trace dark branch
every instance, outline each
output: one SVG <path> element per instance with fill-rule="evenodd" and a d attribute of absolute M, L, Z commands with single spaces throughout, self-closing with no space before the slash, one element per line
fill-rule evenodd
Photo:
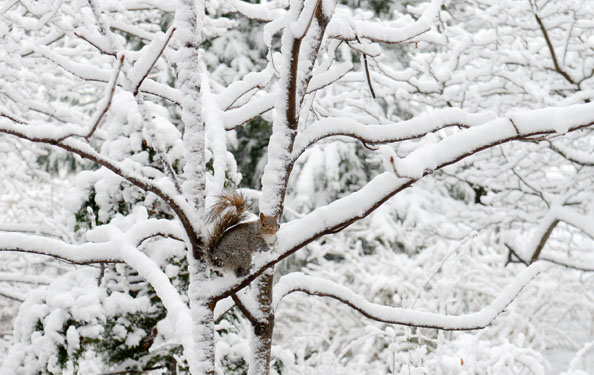
<path fill-rule="evenodd" d="M 576 84 L 574 80 L 570 77 L 568 73 L 563 70 L 560 66 L 557 59 L 555 51 L 549 36 L 548 32 L 538 14 L 534 13 L 537 22 L 542 32 L 548 47 L 555 69 L 555 71 L 565 78 L 568 82 L 572 84 Z"/>
<path fill-rule="evenodd" d="M 120 57 L 116 71 L 113 80 L 109 89 L 106 103 L 103 106 L 89 132 L 85 137 L 87 140 L 92 137 L 101 121 L 110 108 L 117 84 L 118 78 L 122 68 L 125 57 L 123 53 Z M 60 139 L 64 140 L 65 138 Z"/>
<path fill-rule="evenodd" d="M 557 219 L 552 221 L 541 238 L 537 246 L 534 251 L 530 260 L 530 264 L 534 263 L 535 261 L 539 259 L 540 254 L 546 243 L 552 232 L 559 222 Z"/>
<path fill-rule="evenodd" d="M 133 93 L 134 97 L 138 94 L 140 87 L 152 69 L 159 58 L 163 53 L 167 45 L 171 39 L 176 29 L 174 26 L 169 31 L 167 36 L 161 47 L 161 48 L 158 54 L 156 54 L 154 60 L 147 67 L 142 77 L 139 81 L 134 88 Z"/>

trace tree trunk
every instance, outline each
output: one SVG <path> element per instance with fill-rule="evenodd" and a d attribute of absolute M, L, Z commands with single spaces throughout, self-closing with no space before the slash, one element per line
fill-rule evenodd
<path fill-rule="evenodd" d="M 250 342 L 250 360 L 249 375 L 269 375 L 270 371 L 271 349 L 274 324 L 274 313 L 272 309 L 272 295 L 274 270 L 271 268 L 264 272 L 259 278 L 254 281 L 254 297 L 256 300 L 259 311 L 258 316 L 259 320 L 252 328 Z"/>
<path fill-rule="evenodd" d="M 190 367 L 191 375 L 215 375 L 215 353 L 214 330 L 213 309 L 204 301 L 197 301 L 192 308 L 193 332 L 195 347 L 193 355 L 196 356 L 190 360 L 194 363 Z"/>
<path fill-rule="evenodd" d="M 192 321 L 192 330 L 194 347 L 192 353 L 185 353 L 186 358 L 190 366 L 190 371 L 192 375 L 215 375 L 215 351 L 214 328 L 214 305 L 209 296 L 205 294 L 203 285 L 206 280 L 206 264 L 197 260 L 190 254 L 188 255 L 190 275 L 190 283 L 188 293 L 190 300 L 190 305 Z"/>

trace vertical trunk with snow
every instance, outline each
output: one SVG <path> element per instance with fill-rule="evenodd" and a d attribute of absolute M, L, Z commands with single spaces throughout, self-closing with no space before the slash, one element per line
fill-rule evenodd
<path fill-rule="evenodd" d="M 281 51 L 283 59 L 279 87 L 279 92 L 274 111 L 273 131 L 268 148 L 268 161 L 262 179 L 262 197 L 268 197 L 260 201 L 260 211 L 267 216 L 273 216 L 280 220 L 288 181 L 294 162 L 292 155 L 294 141 L 298 132 L 299 118 L 299 113 L 324 34 L 334 8 L 334 2 L 324 3 L 320 0 L 301 1 L 293 0 L 290 4 L 290 8 L 286 17 L 286 26 L 283 33 Z"/>
<path fill-rule="evenodd" d="M 193 327 L 192 327 L 194 342 L 196 349 L 194 353 L 185 353 L 186 356 L 191 355 L 195 356 L 192 360 L 197 364 L 196 369 L 191 369 L 192 375 L 215 375 L 215 353 L 214 330 L 214 305 L 202 286 L 206 280 L 207 270 L 206 264 L 197 260 L 190 254 L 188 255 L 190 275 L 189 296 Z"/>
<path fill-rule="evenodd" d="M 176 22 L 178 26 L 178 36 L 183 45 L 178 52 L 177 60 L 178 68 L 178 77 L 183 98 L 182 103 L 182 118 L 184 125 L 184 139 L 185 159 L 183 192 L 185 196 L 194 207 L 196 213 L 193 218 L 195 233 L 195 239 L 190 238 L 191 250 L 188 254 L 190 276 L 189 295 L 193 325 L 192 329 L 195 347 L 194 353 L 185 353 L 191 364 L 194 364 L 190 370 L 193 375 L 214 375 L 215 371 L 213 305 L 201 286 L 207 279 L 207 268 L 200 244 L 201 230 L 201 222 L 200 218 L 204 216 L 205 186 L 205 137 L 204 126 L 201 116 L 199 50 L 202 39 L 201 31 L 204 14 L 204 3 L 191 0 L 179 0 L 176 16 Z"/>
<path fill-rule="evenodd" d="M 259 312 L 258 316 L 259 322 L 252 327 L 250 342 L 250 353 L 251 357 L 248 375 L 268 375 L 270 372 L 270 366 L 272 339 L 274 324 L 274 313 L 272 307 L 272 301 L 273 279 L 274 273 L 272 269 L 268 269 L 257 279 L 253 282 L 254 294 Z"/>

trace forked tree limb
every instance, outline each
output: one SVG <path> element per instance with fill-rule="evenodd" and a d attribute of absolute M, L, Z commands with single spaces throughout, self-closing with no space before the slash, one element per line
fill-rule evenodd
<path fill-rule="evenodd" d="M 314 211 L 302 218 L 283 225 L 277 235 L 278 239 L 275 251 L 263 254 L 257 259 L 251 275 L 238 280 L 230 280 L 231 284 L 223 288 L 214 299 L 219 300 L 232 294 L 243 288 L 267 269 L 324 235 L 334 233 L 337 229 L 345 228 L 369 215 L 389 199 L 423 177 L 474 154 L 504 143 L 549 135 L 557 133 L 558 122 L 553 124 L 554 118 L 562 118 L 567 123 L 566 132 L 571 132 L 594 126 L 594 104 L 584 104 L 576 106 L 529 111 L 521 113 L 513 124 L 506 118 L 495 119 L 485 124 L 465 129 L 437 143 L 417 150 L 401 161 L 403 167 L 398 170 L 405 178 L 397 178 L 393 172 L 386 172 L 376 177 L 360 190 Z M 528 121 L 533 118 L 548 119 L 548 121 Z M 554 116 L 549 111 L 557 112 Z"/>

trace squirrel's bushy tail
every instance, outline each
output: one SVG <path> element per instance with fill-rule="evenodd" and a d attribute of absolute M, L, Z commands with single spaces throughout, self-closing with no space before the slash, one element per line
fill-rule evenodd
<path fill-rule="evenodd" d="M 219 196 L 217 202 L 210 207 L 207 213 L 206 218 L 209 223 L 214 223 L 212 231 L 208 239 L 207 247 L 208 251 L 213 251 L 221 240 L 226 230 L 238 224 L 249 217 L 248 204 L 246 198 L 241 194 L 235 190 L 226 190 L 223 194 Z"/>

